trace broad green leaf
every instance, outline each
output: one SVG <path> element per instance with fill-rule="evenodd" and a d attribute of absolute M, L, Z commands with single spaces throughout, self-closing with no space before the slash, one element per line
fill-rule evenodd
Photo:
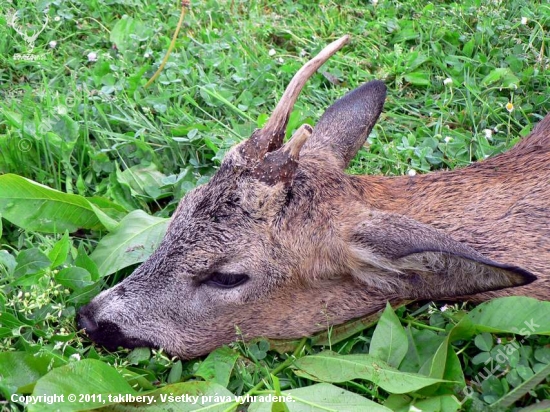
<path fill-rule="evenodd" d="M 421 399 L 415 398 L 405 395 L 390 395 L 384 404 L 386 406 L 395 412 L 410 412 L 414 411 L 439 412 L 454 412 L 459 410 L 461 404 L 455 396 L 450 394 L 446 394 L 444 395 L 431 397 L 427 399 Z"/>
<path fill-rule="evenodd" d="M 392 412 L 386 407 L 378 404 L 364 397 L 327 383 L 321 383 L 306 387 L 282 392 L 282 396 L 289 397 L 291 401 L 285 402 L 290 412 L 361 412 L 365 411 L 374 412 Z M 273 402 L 266 402 L 265 399 L 268 395 L 263 395 L 264 399 L 257 396 L 256 401 L 251 404 L 248 410 L 250 412 L 271 412 Z"/>
<path fill-rule="evenodd" d="M 10 275 L 14 273 L 17 263 L 16 258 L 7 251 L 5 250 L 0 250 L 0 268 L 4 267 L 6 271 Z M 2 273 L 0 270 L 0 274 Z"/>
<path fill-rule="evenodd" d="M 148 361 L 151 356 L 151 352 L 149 348 L 143 347 L 139 347 L 134 349 L 128 354 L 127 359 L 130 364 L 136 365 L 142 362 Z"/>
<path fill-rule="evenodd" d="M 450 381 L 457 382 L 460 387 L 464 387 L 466 383 L 465 382 L 464 374 L 462 369 L 462 365 L 452 345 L 449 345 L 447 353 L 446 365 L 443 377 L 443 379 Z"/>
<path fill-rule="evenodd" d="M 501 87 L 511 87 L 512 85 L 519 86 L 520 80 L 513 73 L 509 68 L 494 68 L 481 82 L 481 86 L 485 87 L 498 82 Z"/>
<path fill-rule="evenodd" d="M 32 384 L 48 372 L 51 367 L 62 366 L 65 362 L 59 357 L 46 353 L 31 354 L 26 352 L 4 352 L 0 354 L 0 392 L 8 400 L 10 395 L 18 392 L 18 389 Z"/>
<path fill-rule="evenodd" d="M 103 228 L 90 203 L 82 196 L 60 192 L 19 176 L 11 174 L 0 175 L 0 211 L 5 219 L 26 230 L 50 233 L 58 233 L 66 231 L 73 232 L 80 228 L 98 230 Z"/>
<path fill-rule="evenodd" d="M 271 412 L 290 412 L 288 407 L 285 402 L 279 398 L 283 396 L 280 386 L 280 382 L 278 377 L 272 374 L 271 373 L 271 378 L 273 383 L 273 387 L 275 391 L 274 395 L 278 397 L 272 403 Z"/>
<path fill-rule="evenodd" d="M 409 341 L 407 354 L 399 366 L 400 371 L 418 373 L 423 365 L 431 359 L 445 338 L 445 336 L 439 335 L 435 332 L 427 329 L 417 329 L 407 326 L 406 331 Z"/>
<path fill-rule="evenodd" d="M 90 258 L 96 263 L 100 276 L 106 276 L 131 265 L 142 262 L 148 258 L 158 246 L 166 231 L 170 219 L 168 219 L 151 216 L 140 210 L 136 210 L 128 214 L 113 231 L 101 239 Z"/>
<path fill-rule="evenodd" d="M 110 34 L 110 39 L 122 53 L 126 52 L 128 50 L 134 50 L 139 47 L 141 41 L 146 40 L 152 33 L 152 29 L 142 22 L 127 15 L 124 15 L 113 27 Z"/>
<path fill-rule="evenodd" d="M 109 231 L 111 231 L 115 229 L 118 225 L 117 221 L 113 219 L 99 208 L 99 207 L 92 203 L 90 203 L 91 209 L 93 210 L 101 224 Z"/>
<path fill-rule="evenodd" d="M 94 261 L 90 259 L 90 258 L 86 253 L 82 245 L 78 248 L 78 253 L 74 263 L 76 266 L 85 269 L 90 273 L 92 280 L 96 281 L 100 278 L 97 266 Z"/>
<path fill-rule="evenodd" d="M 195 376 L 199 376 L 207 381 L 211 381 L 219 384 L 225 387 L 227 386 L 235 363 L 239 356 L 239 354 L 232 349 L 226 346 L 213 350 L 200 365 L 197 371 L 195 372 Z"/>
<path fill-rule="evenodd" d="M 447 358 L 448 354 L 449 344 L 448 335 L 441 343 L 434 354 L 420 369 L 419 373 L 438 379 L 443 379 L 445 371 Z"/>
<path fill-rule="evenodd" d="M 96 282 L 91 285 L 83 288 L 75 290 L 69 297 L 67 301 L 72 303 L 76 305 L 80 305 L 85 304 L 92 300 L 92 298 L 96 296 L 101 290 L 101 282 Z"/>
<path fill-rule="evenodd" d="M 550 375 L 550 364 L 548 364 L 520 385 L 518 386 L 491 405 L 491 407 L 495 410 L 503 409 L 508 408 L 534 388 L 547 377 Z"/>
<path fill-rule="evenodd" d="M 493 346 L 493 339 L 491 335 L 491 334 L 485 332 L 480 334 L 475 337 L 474 342 L 475 346 L 481 350 L 484 351 L 490 351 Z"/>
<path fill-rule="evenodd" d="M 496 82 L 503 78 L 509 70 L 508 68 L 495 68 L 487 75 L 484 78 L 481 82 L 481 85 L 484 87 Z"/>
<path fill-rule="evenodd" d="M 28 406 L 28 412 L 69 411 L 86 410 L 93 409 L 111 403 L 108 399 L 108 395 L 135 394 L 137 393 L 118 372 L 112 367 L 103 362 L 92 359 L 87 359 L 71 363 L 54 369 L 37 381 L 32 395 L 63 395 L 66 401 L 55 403 L 40 402 Z M 93 397 L 88 397 L 87 401 L 79 402 L 79 394 L 97 395 Z M 68 401 L 69 394 L 76 395 L 76 400 L 72 402 Z M 97 396 L 101 394 L 101 399 Z"/>
<path fill-rule="evenodd" d="M 87 270 L 79 267 L 71 267 L 60 270 L 57 274 L 53 275 L 56 282 L 64 286 L 73 290 L 80 290 L 86 287 L 93 285 L 94 283 L 91 279 L 91 275 Z"/>
<path fill-rule="evenodd" d="M 534 353 L 534 356 L 536 360 L 542 363 L 546 364 L 550 364 L 550 347 L 540 347 L 542 348 L 537 348 Z"/>
<path fill-rule="evenodd" d="M 468 339 L 482 332 L 499 333 L 513 333 L 525 336 L 529 336 L 534 334 L 543 335 L 550 335 L 550 302 L 544 301 L 539 301 L 533 298 L 518 296 L 498 298 L 481 304 L 468 313 L 453 329 L 450 333 L 452 341 L 460 339 Z M 506 316 L 501 315 L 506 312 Z"/>
<path fill-rule="evenodd" d="M 67 258 L 71 245 L 69 238 L 68 230 L 67 232 L 66 230 L 63 236 L 59 241 L 58 240 L 52 249 L 49 253 L 48 256 L 51 261 L 51 267 L 54 268 L 64 263 Z"/>
<path fill-rule="evenodd" d="M 144 392 L 136 395 L 151 396 L 149 405 L 145 402 L 137 403 L 127 402 L 109 406 L 99 409 L 101 411 L 130 412 L 138 411 L 157 412 L 173 411 L 184 412 L 217 412 L 232 411 L 236 410 L 235 396 L 225 388 L 212 382 L 192 381 L 169 385 L 151 392 Z M 229 408 L 234 404 L 235 408 Z"/>
<path fill-rule="evenodd" d="M 91 203 L 96 206 L 102 210 L 106 214 L 111 218 L 116 221 L 120 221 L 129 212 L 124 207 L 106 198 L 97 196 L 94 196 L 85 198 Z"/>
<path fill-rule="evenodd" d="M 384 311 L 377 325 L 372 338 L 369 350 L 369 354 L 382 360 L 394 367 L 397 368 L 407 353 L 408 349 L 408 342 L 407 335 L 399 319 L 395 314 L 391 306 L 388 302 Z"/>
<path fill-rule="evenodd" d="M 463 387 L 465 383 L 462 367 L 454 349 L 451 344 L 451 338 L 449 333 L 442 341 L 432 357 L 429 358 L 420 369 L 419 373 L 438 379 L 455 382 Z"/>
<path fill-rule="evenodd" d="M 436 379 L 413 373 L 401 372 L 382 361 L 370 355 L 363 354 L 341 355 L 326 351 L 314 355 L 310 355 L 299 359 L 295 362 L 296 374 L 312 380 L 336 383 L 344 382 L 355 379 L 364 379 L 372 382 L 390 393 L 409 393 L 434 384 L 447 381 Z"/>
<path fill-rule="evenodd" d="M 127 169 L 122 172 L 117 171 L 117 178 L 120 183 L 129 187 L 133 196 L 143 196 L 152 199 L 157 199 L 166 194 L 166 190 L 162 189 L 163 181 L 166 177 L 163 173 L 161 173 L 153 163 L 147 166 L 137 165 Z"/>
<path fill-rule="evenodd" d="M 175 362 L 170 371 L 167 381 L 170 384 L 179 382 L 181 379 L 182 374 L 183 370 L 183 366 L 181 360 L 177 360 L 179 361 Z"/>
<path fill-rule="evenodd" d="M 37 272 L 42 269 L 49 267 L 51 263 L 50 259 L 37 248 L 32 248 L 30 249 L 23 250 L 17 255 L 16 259 L 17 265 L 14 273 L 15 277 L 19 278 L 25 275 L 29 274 L 33 274 Z"/>
<path fill-rule="evenodd" d="M 413 73 L 406 74 L 404 77 L 405 81 L 414 85 L 421 86 L 430 86 L 431 84 L 430 77 L 428 73 L 424 72 L 411 72 Z"/>

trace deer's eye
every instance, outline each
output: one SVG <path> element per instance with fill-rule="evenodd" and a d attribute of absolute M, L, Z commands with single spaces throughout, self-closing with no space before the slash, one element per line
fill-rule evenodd
<path fill-rule="evenodd" d="M 214 272 L 209 278 L 204 281 L 204 284 L 215 287 L 220 288 L 232 288 L 240 285 L 246 282 L 249 278 L 249 276 L 242 274 L 229 274 L 217 272 Z"/>

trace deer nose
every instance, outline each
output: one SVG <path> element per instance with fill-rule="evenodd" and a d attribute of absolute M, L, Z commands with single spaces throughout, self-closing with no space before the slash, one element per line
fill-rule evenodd
<path fill-rule="evenodd" d="M 83 329 L 89 336 L 93 336 L 97 331 L 99 327 L 98 324 L 94 318 L 91 310 L 90 309 L 90 305 L 86 305 L 79 310 L 77 314 L 77 324 L 79 329 Z"/>

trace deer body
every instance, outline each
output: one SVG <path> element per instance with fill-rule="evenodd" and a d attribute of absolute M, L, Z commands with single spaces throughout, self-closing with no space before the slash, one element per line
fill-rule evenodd
<path fill-rule="evenodd" d="M 375 80 L 354 90 L 330 106 L 312 131 L 309 126 L 300 128 L 288 143 L 282 144 L 289 113 L 307 77 L 347 41 L 346 36 L 328 46 L 300 70 L 289 85 L 268 123 L 246 140 L 229 151 L 212 181 L 187 194 L 180 204 L 162 242 L 154 254 L 123 282 L 97 296 L 79 311 L 78 322 L 93 340 L 110 348 L 145 346 L 163 347 L 171 354 L 186 358 L 203 355 L 222 344 L 235 341 L 237 328 L 244 337 L 297 338 L 382 309 L 388 301 L 446 298 L 474 295 L 477 300 L 504 294 L 525 294 L 541 298 L 550 297 L 550 116 L 543 120 L 532 134 L 508 152 L 463 169 L 412 177 L 349 176 L 343 171 L 364 142 L 382 110 L 386 91 L 384 84 Z"/>
<path fill-rule="evenodd" d="M 550 139 L 550 115 L 538 124 L 530 136 L 524 139 L 509 151 L 481 162 L 475 163 L 465 168 L 410 177 L 404 176 L 393 178 L 362 176 L 358 178 L 365 187 L 376 187 L 367 200 L 375 208 L 406 215 L 443 231 L 458 241 L 466 243 L 493 260 L 526 268 L 538 277 L 537 281 L 529 285 L 476 296 L 474 300 L 485 300 L 491 297 L 513 295 L 526 295 L 544 299 L 550 298 Z"/>

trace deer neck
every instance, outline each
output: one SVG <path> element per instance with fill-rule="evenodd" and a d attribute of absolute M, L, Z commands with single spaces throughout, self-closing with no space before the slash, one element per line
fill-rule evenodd
<path fill-rule="evenodd" d="M 430 173 L 425 175 L 392 177 L 368 176 L 357 176 L 355 186 L 359 187 L 363 201 L 371 207 L 383 211 L 407 216 L 446 232 L 456 240 L 468 243 L 486 256 L 501 262 L 512 263 L 529 268 L 539 274 L 547 270 L 540 254 L 541 249 L 550 251 L 550 164 L 548 160 L 550 153 L 549 138 L 540 138 L 538 143 L 524 141 L 510 151 L 462 169 Z"/>

